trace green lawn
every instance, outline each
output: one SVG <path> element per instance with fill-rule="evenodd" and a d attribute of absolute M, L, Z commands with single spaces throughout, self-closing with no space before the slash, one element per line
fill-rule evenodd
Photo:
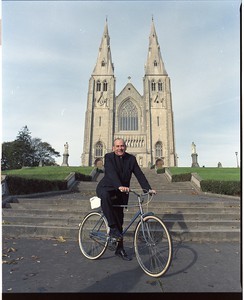
<path fill-rule="evenodd" d="M 48 166 L 44 167 L 29 167 L 21 169 L 5 171 L 2 171 L 2 174 L 7 175 L 14 175 L 21 176 L 27 178 L 37 179 L 54 180 L 63 180 L 72 172 L 77 172 L 86 175 L 90 175 L 91 171 L 95 168 L 91 167 L 69 167 L 51 166 Z"/>
<path fill-rule="evenodd" d="M 176 174 L 193 173 L 197 173 L 202 179 L 207 180 L 211 180 L 230 181 L 240 181 L 240 168 L 212 168 L 208 167 L 202 168 L 192 168 L 176 167 L 172 167 L 170 168 L 169 168 L 172 175 Z"/>
<path fill-rule="evenodd" d="M 5 174 L 21 176 L 28 178 L 36 179 L 57 180 L 63 180 L 72 172 L 77 172 L 85 175 L 89 175 L 93 169 L 93 167 L 69 167 L 51 166 L 49 167 L 35 167 L 19 169 L 17 170 L 3 171 L 2 174 Z M 236 181 L 240 181 L 240 168 L 197 168 L 171 167 L 170 170 L 172 174 L 197 173 L 202 179 L 209 180 Z"/>

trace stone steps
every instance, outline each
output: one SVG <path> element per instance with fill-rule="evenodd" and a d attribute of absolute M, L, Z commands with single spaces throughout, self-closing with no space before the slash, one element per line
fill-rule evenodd
<path fill-rule="evenodd" d="M 2 219 L 4 223 L 13 222 L 14 218 L 16 220 L 15 224 L 18 220 L 18 218 L 29 218 L 33 219 L 33 222 L 37 222 L 38 218 L 46 218 L 47 220 L 57 218 L 61 220 L 66 218 L 68 220 L 71 218 L 75 218 L 76 220 L 81 219 L 87 214 L 87 212 L 73 211 L 62 212 L 56 211 L 36 210 L 28 211 L 24 210 L 20 210 L 16 211 L 9 210 L 4 212 Z M 159 211 L 155 214 L 164 220 L 183 220 L 188 222 L 191 221 L 208 221 L 206 222 L 214 221 L 219 222 L 223 221 L 225 222 L 232 221 L 236 221 L 240 222 L 240 218 L 238 213 L 225 214 L 217 213 L 208 213 L 207 215 L 204 213 L 199 213 L 195 212 L 189 213 L 168 213 L 166 214 Z M 127 219 L 129 220 L 135 214 L 125 212 L 125 220 Z"/>
<path fill-rule="evenodd" d="M 175 213 L 183 211 L 186 213 L 191 213 L 195 210 L 199 213 L 224 213 L 228 214 L 236 210 L 239 212 L 240 208 L 240 202 L 235 200 L 227 200 L 229 201 L 218 199 L 219 200 L 210 201 L 206 200 L 206 197 L 201 200 L 196 201 L 194 197 L 187 197 L 188 200 L 184 200 L 178 201 L 171 197 L 171 200 L 167 199 L 162 199 L 162 196 L 155 196 L 153 200 L 148 204 L 143 202 L 143 208 L 153 211 L 159 211 L 165 213 Z M 90 211 L 90 204 L 89 197 L 79 197 L 79 193 L 74 196 L 70 195 L 65 195 L 53 197 L 39 198 L 21 198 L 12 200 L 12 202 L 6 204 L 6 208 L 11 208 L 11 212 L 7 209 L 3 210 L 3 215 L 9 212 L 13 213 L 15 211 L 27 211 L 29 214 L 32 210 L 43 211 L 49 211 L 61 213 L 62 211 L 69 212 L 86 212 Z M 127 210 L 128 210 L 132 213 L 136 212 L 138 208 L 136 204 L 136 199 L 130 198 Z"/>
<path fill-rule="evenodd" d="M 156 195 L 151 202 L 147 205 L 152 208 L 159 207 L 194 207 L 198 208 L 205 207 L 217 207 L 236 208 L 240 209 L 240 200 L 232 199 L 228 199 L 221 195 L 217 201 L 216 198 L 211 199 L 210 197 L 203 195 L 202 197 L 197 196 L 197 197 L 186 195 L 183 198 L 183 194 L 179 199 L 178 195 Z M 52 196 L 29 198 L 20 197 L 12 199 L 12 201 L 6 204 L 6 207 L 11 207 L 16 204 L 20 205 L 25 204 L 32 206 L 34 208 L 38 205 L 45 205 L 46 208 L 50 205 L 66 206 L 66 207 L 70 206 L 74 207 L 75 206 L 83 207 L 86 209 L 90 208 L 89 196 L 86 196 L 76 193 L 72 194 L 69 194 Z M 130 209 L 137 209 L 129 206 L 136 205 L 136 199 L 130 196 L 128 205 Z M 143 207 L 147 206 L 146 202 L 144 202 Z M 92 194 L 93 197 L 96 194 Z"/>
<path fill-rule="evenodd" d="M 192 229 L 197 228 L 207 229 L 229 228 L 229 227 L 234 228 L 240 229 L 240 220 L 204 220 L 204 218 L 196 220 L 194 219 L 185 219 L 183 220 L 174 215 L 174 218 L 166 218 L 162 215 L 158 214 L 156 215 L 161 218 L 169 229 L 175 228 L 179 229 L 183 227 L 188 227 Z M 66 226 L 77 226 L 83 220 L 83 216 L 69 216 L 71 217 L 63 216 L 36 216 L 11 216 L 4 220 L 4 225 L 8 225 L 21 224 L 30 225 L 34 223 L 39 226 L 46 225 L 53 226 L 57 225 L 61 227 Z M 130 219 L 129 217 L 125 215 L 124 225 L 126 226 L 129 223 Z"/>
<path fill-rule="evenodd" d="M 154 199 L 148 206 L 144 206 L 144 211 L 152 211 L 163 220 L 170 231 L 173 238 L 178 239 L 202 241 L 206 241 L 212 240 L 216 241 L 221 240 L 240 240 L 240 206 L 239 201 L 228 199 L 223 200 L 217 199 L 210 201 L 203 197 L 199 198 L 193 197 L 193 200 L 187 200 L 175 201 L 177 195 L 167 200 Z M 2 216 L 3 224 L 2 228 L 4 236 L 25 237 L 44 237 L 49 238 L 61 236 L 71 239 L 76 239 L 78 232 L 78 225 L 86 214 L 91 211 L 89 203 L 89 197 L 83 197 L 81 200 L 81 194 L 68 194 L 54 197 L 40 198 L 23 198 L 15 199 L 13 203 L 9 203 L 2 211 L 3 217 Z M 126 226 L 136 210 L 136 207 L 130 207 L 125 212 L 125 221 L 124 226 Z M 133 225 L 128 237 L 133 237 Z"/>
<path fill-rule="evenodd" d="M 146 169 L 142 169 L 142 170 L 149 182 L 152 188 L 155 189 L 159 193 L 163 192 L 164 193 L 180 193 L 189 191 L 190 192 L 196 191 L 194 186 L 193 186 L 191 182 L 170 182 L 167 178 L 165 174 L 157 174 L 156 175 L 155 170 Z M 95 194 L 96 186 L 97 186 L 97 182 L 89 182 L 87 185 L 87 182 L 79 182 L 76 187 L 76 191 L 78 191 L 82 194 L 86 195 L 90 195 Z M 132 189 L 138 189 L 140 190 L 141 188 L 135 176 L 133 175 L 132 175 L 130 187 Z M 99 181 L 103 178 L 104 174 L 103 173 L 99 174 L 97 181 L 98 180 Z"/>
<path fill-rule="evenodd" d="M 78 226 L 68 227 L 55 226 L 27 225 L 17 225 L 13 226 L 9 225 L 4 225 L 3 232 L 4 236 L 10 237 L 41 238 L 56 238 L 61 237 L 65 239 L 77 240 L 78 236 Z M 206 229 L 197 228 L 195 229 L 179 229 L 171 230 L 169 229 L 172 239 L 177 240 L 204 242 L 209 241 L 220 242 L 229 241 L 240 241 L 240 230 L 234 228 L 230 230 L 229 228 L 220 228 L 212 230 Z M 129 240 L 133 239 L 133 232 L 131 229 L 126 235 L 125 239 Z"/>
<path fill-rule="evenodd" d="M 158 193 L 149 204 L 143 206 L 145 212 L 152 211 L 164 221 L 171 234 L 173 239 L 181 240 L 204 241 L 240 241 L 240 200 L 223 197 L 213 197 L 204 195 L 198 192 L 190 182 L 186 182 L 170 183 L 165 174 L 156 174 L 154 170 L 142 169 L 151 185 Z M 34 198 L 22 197 L 15 198 L 2 209 L 2 232 L 4 236 L 13 237 L 33 237 L 50 238 L 62 236 L 66 239 L 77 239 L 79 224 L 87 213 L 91 211 L 89 198 L 95 195 L 97 182 L 81 182 L 77 184 L 73 193 L 53 196 L 39 197 Z M 129 207 L 125 212 L 124 227 L 126 226 L 133 215 L 137 211 L 137 207 Z M 132 177 L 131 184 L 131 188 L 141 190 L 135 177 Z M 135 222 L 127 233 L 127 238 L 132 238 Z M 136 200 L 134 195 L 130 194 L 129 204 L 135 204 Z M 100 174 L 97 180 L 101 179 L 104 174 Z"/>
<path fill-rule="evenodd" d="M 81 213 L 85 213 L 90 210 L 85 207 L 80 206 L 68 207 L 67 207 L 63 205 L 59 206 L 60 205 L 50 205 L 47 207 L 45 207 L 45 204 L 36 204 L 34 209 L 32 209 L 32 206 L 27 204 L 19 204 L 15 203 L 10 205 L 13 210 L 11 210 L 11 213 L 20 211 L 25 211 L 29 213 L 35 210 L 37 213 L 48 212 L 52 213 L 56 211 L 55 209 L 58 209 L 57 213 L 61 213 L 62 211 L 66 213 L 73 213 L 77 212 Z M 169 214 L 174 214 L 181 213 L 181 215 L 184 211 L 184 214 L 198 212 L 196 211 L 200 210 L 202 214 L 206 214 L 210 213 L 210 208 L 206 207 L 171 207 L 164 207 L 156 206 L 158 207 L 153 207 L 151 210 L 158 213 Z M 216 214 L 230 214 L 233 212 L 233 208 L 219 207 L 211 207 L 211 214 L 215 213 Z M 131 211 L 132 214 L 135 209 L 134 209 L 129 211 Z M 6 215 L 5 210 L 4 213 Z"/>

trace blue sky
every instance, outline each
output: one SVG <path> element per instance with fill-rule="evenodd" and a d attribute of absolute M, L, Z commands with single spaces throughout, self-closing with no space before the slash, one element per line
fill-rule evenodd
<path fill-rule="evenodd" d="M 238 151 L 240 161 L 240 1 L 180 1 L 28 1 L 2 1 L 2 99 L 2 142 L 13 141 L 22 127 L 27 125 L 33 137 L 38 137 L 49 143 L 63 155 L 65 141 L 69 143 L 69 165 L 80 166 L 83 147 L 83 139 L 88 87 L 88 82 L 95 65 L 105 23 L 107 16 L 112 56 L 115 69 L 116 83 L 116 96 L 128 82 L 127 76 L 131 76 L 131 82 L 142 95 L 143 89 L 144 64 L 146 62 L 152 15 L 154 20 L 162 55 L 166 69 L 171 80 L 171 86 L 174 116 L 176 149 L 179 166 L 191 166 L 191 143 L 195 142 L 200 166 L 216 167 L 219 161 L 225 167 L 235 167 L 237 164 L 235 152 Z M 62 156 L 57 159 L 57 163 L 62 164 Z"/>

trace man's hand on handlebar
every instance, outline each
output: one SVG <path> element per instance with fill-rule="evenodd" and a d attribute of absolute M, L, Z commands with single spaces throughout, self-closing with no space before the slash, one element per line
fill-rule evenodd
<path fill-rule="evenodd" d="M 149 190 L 149 192 L 148 190 L 149 194 L 153 195 L 151 194 L 155 194 L 158 193 L 154 190 Z"/>
<path fill-rule="evenodd" d="M 129 188 L 124 186 L 121 186 L 118 188 L 120 191 L 121 192 L 129 193 L 130 189 Z"/>
<path fill-rule="evenodd" d="M 121 191 L 119 192 L 129 193 L 131 191 L 132 192 L 134 191 L 130 190 L 130 188 L 124 186 L 120 186 L 118 189 Z M 157 193 L 156 190 L 150 190 L 147 192 L 151 195 L 155 194 L 154 195 Z"/>

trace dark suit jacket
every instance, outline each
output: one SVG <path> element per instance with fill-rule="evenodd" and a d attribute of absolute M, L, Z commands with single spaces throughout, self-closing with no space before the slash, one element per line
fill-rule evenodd
<path fill-rule="evenodd" d="M 123 157 L 123 174 L 118 164 L 116 158 L 116 154 L 113 152 L 105 154 L 105 162 L 104 164 L 105 172 L 104 176 L 97 186 L 97 195 L 99 196 L 103 190 L 110 191 L 117 191 L 120 186 L 130 187 L 130 181 L 133 172 L 136 177 L 139 183 L 142 188 L 147 190 L 151 189 L 151 187 L 142 171 L 139 166 L 136 159 L 132 154 L 126 153 Z M 122 199 L 123 204 L 127 205 L 129 195 L 125 193 L 121 193 Z"/>

